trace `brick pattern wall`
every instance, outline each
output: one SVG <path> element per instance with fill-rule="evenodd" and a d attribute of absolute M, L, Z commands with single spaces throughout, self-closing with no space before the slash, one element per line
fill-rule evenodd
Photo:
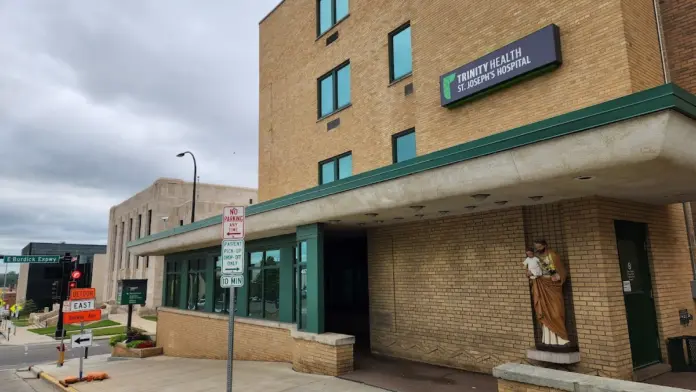
<path fill-rule="evenodd" d="M 621 0 L 623 15 L 626 43 L 632 87 L 632 91 L 636 92 L 657 86 L 664 83 L 663 73 L 653 0 Z"/>
<path fill-rule="evenodd" d="M 696 3 L 692 0 L 659 0 L 662 17 L 664 34 L 670 75 L 673 82 L 692 93 L 696 93 L 696 31 L 694 27 L 696 23 Z"/>
<path fill-rule="evenodd" d="M 217 317 L 202 313 L 198 315 L 179 314 L 161 310 L 158 314 L 157 333 L 157 347 L 163 347 L 165 355 L 179 357 L 215 359 L 227 359 L 228 321 L 225 317 Z M 292 362 L 293 340 L 288 329 L 277 329 L 237 322 L 235 322 L 235 359 L 242 360 L 273 361 Z"/>
<path fill-rule="evenodd" d="M 488 372 L 501 363 L 526 359 L 526 350 L 534 345 L 534 334 L 528 282 L 522 265 L 525 245 L 522 208 L 504 210 L 404 224 L 369 230 L 368 236 L 368 256 L 372 352 L 469 370 Z"/>
<path fill-rule="evenodd" d="M 333 346 L 318 343 L 309 341 L 296 339 L 294 343 L 293 357 L 292 361 L 294 370 L 305 373 L 320 374 L 334 376 L 338 376 L 353 371 L 353 345 Z"/>
<path fill-rule="evenodd" d="M 295 370 L 301 372 L 336 376 L 353 371 L 353 345 L 334 346 L 293 338 L 289 329 L 262 326 L 236 321 L 235 326 L 235 360 L 267 361 L 272 362 L 291 362 Z M 228 319 L 223 316 L 190 312 L 173 312 L 167 309 L 162 309 L 158 312 L 157 335 L 157 347 L 162 347 L 165 355 L 179 357 L 227 360 L 228 328 Z"/>
<path fill-rule="evenodd" d="M 392 159 L 391 135 L 412 127 L 416 127 L 417 153 L 421 155 L 619 97 L 656 84 L 656 63 L 640 57 L 654 52 L 654 44 L 648 41 L 654 21 L 649 21 L 648 0 L 637 0 L 641 6 L 632 10 L 633 0 L 576 0 L 559 6 L 556 0 L 539 0 L 515 7 L 505 0 L 491 0 L 475 7 L 463 6 L 459 0 L 418 1 L 414 0 L 351 0 L 350 16 L 331 31 L 340 33 L 338 40 L 327 47 L 324 39 L 316 39 L 315 0 L 296 0 L 285 2 L 260 25 L 259 198 L 264 201 L 317 185 L 318 162 L 347 151 L 353 151 L 353 174 L 389 165 Z M 497 92 L 489 96 L 454 109 L 441 108 L 439 102 L 439 76 L 539 29 L 551 23 L 560 26 L 564 64 L 558 70 Z M 317 78 L 348 59 L 351 61 L 351 108 L 317 122 Z M 388 34 L 408 20 L 412 25 L 413 76 L 393 85 L 389 83 Z M 340 117 L 341 126 L 327 132 L 327 122 Z M 415 93 L 405 97 L 403 86 L 413 82 Z"/>
<path fill-rule="evenodd" d="M 558 389 L 540 386 L 527 384 L 504 380 L 498 380 L 498 392 L 566 392 Z"/>

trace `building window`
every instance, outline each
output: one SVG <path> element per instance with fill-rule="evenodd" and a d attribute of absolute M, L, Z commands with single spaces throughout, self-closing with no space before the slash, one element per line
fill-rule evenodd
<path fill-rule="evenodd" d="M 138 217 L 136 239 L 140 239 L 141 238 L 142 226 L 142 214 L 139 214 Z M 135 269 L 138 269 L 139 267 L 140 256 L 136 256 L 135 261 Z"/>
<path fill-rule="evenodd" d="M 295 249 L 296 249 L 294 269 L 295 283 L 295 299 L 294 320 L 297 324 L 298 330 L 305 330 L 307 323 L 307 241 L 300 241 Z"/>
<path fill-rule="evenodd" d="M 192 310 L 197 310 L 202 311 L 205 307 L 206 278 L 205 273 L 205 260 L 190 260 L 189 265 L 188 276 L 187 309 Z"/>
<path fill-rule="evenodd" d="M 411 35 L 411 31 L 410 22 L 403 25 L 389 34 L 389 50 L 390 72 L 390 81 L 394 81 L 404 77 L 412 73 L 412 58 Z"/>
<path fill-rule="evenodd" d="M 254 252 L 248 254 L 249 260 L 249 270 L 248 276 L 249 288 L 248 311 L 249 317 L 278 321 L 279 315 L 280 250 L 270 250 L 266 251 Z"/>
<path fill-rule="evenodd" d="M 176 262 L 166 262 L 165 283 L 165 292 L 164 305 L 170 307 L 179 307 L 180 297 L 181 275 L 180 264 Z"/>
<path fill-rule="evenodd" d="M 184 221 L 182 218 L 179 222 L 179 226 L 183 226 L 184 225 Z"/>
<path fill-rule="evenodd" d="M 393 162 L 396 163 L 404 161 L 416 157 L 416 146 L 415 129 L 410 129 L 393 135 L 392 136 L 392 142 Z"/>
<path fill-rule="evenodd" d="M 329 72 L 318 79 L 318 112 L 319 118 L 327 116 L 350 105 L 351 101 L 350 70 L 350 63 L 347 62 Z"/>
<path fill-rule="evenodd" d="M 147 222 L 146 235 L 149 236 L 151 235 L 152 223 L 152 210 L 150 209 L 147 214 Z M 145 261 L 145 269 L 149 268 L 149 256 L 146 256 Z"/>
<path fill-rule="evenodd" d="M 318 35 L 321 35 L 327 31 L 343 19 L 348 16 L 349 6 L 349 0 L 317 0 L 318 30 Z"/>
<path fill-rule="evenodd" d="M 350 151 L 341 155 L 326 160 L 319 163 L 319 181 L 320 185 L 329 183 L 337 180 L 346 178 L 352 175 L 352 155 Z"/>
<path fill-rule="evenodd" d="M 216 313 L 223 313 L 228 314 L 230 310 L 230 290 L 226 288 L 222 288 L 219 283 L 222 275 L 221 269 L 222 263 L 220 257 L 215 257 L 215 282 L 213 282 L 214 286 L 214 295 L 215 301 L 213 311 Z M 236 313 L 237 306 L 236 308 L 237 301 L 237 288 L 234 288 L 235 292 L 234 301 L 234 309 Z"/>
<path fill-rule="evenodd" d="M 124 239 L 125 223 L 123 220 L 121 223 L 120 237 L 119 244 L 119 256 L 118 265 L 119 269 L 123 268 L 124 247 Z"/>

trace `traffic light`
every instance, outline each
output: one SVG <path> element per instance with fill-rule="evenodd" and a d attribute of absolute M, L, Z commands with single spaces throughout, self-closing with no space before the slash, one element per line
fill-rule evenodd
<path fill-rule="evenodd" d="M 77 270 L 75 270 L 71 272 L 71 278 L 74 280 L 79 280 L 82 275 L 81 271 Z"/>
<path fill-rule="evenodd" d="M 51 294 L 53 300 L 59 300 L 60 298 L 60 281 L 57 280 L 52 283 Z"/>
<path fill-rule="evenodd" d="M 69 289 L 72 289 L 77 288 L 77 282 L 75 281 L 70 281 L 69 284 Z"/>

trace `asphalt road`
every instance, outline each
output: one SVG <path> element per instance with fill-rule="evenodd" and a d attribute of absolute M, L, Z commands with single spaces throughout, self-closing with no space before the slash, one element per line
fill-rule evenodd
<path fill-rule="evenodd" d="M 57 347 L 59 342 L 51 342 L 47 343 L 30 344 L 20 346 L 6 345 L 7 344 L 0 345 L 0 371 L 14 369 L 25 368 L 32 365 L 56 361 L 58 357 Z M 89 350 L 89 355 L 93 355 L 106 354 L 111 352 L 111 348 L 108 343 L 108 340 L 97 340 Z M 65 359 L 78 358 L 83 353 L 82 349 L 71 349 L 67 340 L 66 348 Z"/>

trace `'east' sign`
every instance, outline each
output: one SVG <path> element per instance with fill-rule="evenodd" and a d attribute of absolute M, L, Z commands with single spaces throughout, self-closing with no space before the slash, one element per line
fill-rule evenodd
<path fill-rule="evenodd" d="M 448 107 L 469 100 L 520 79 L 557 68 L 562 62 L 560 39 L 560 34 L 558 26 L 552 24 L 465 65 L 445 74 L 440 77 L 440 84 L 441 106 Z"/>

